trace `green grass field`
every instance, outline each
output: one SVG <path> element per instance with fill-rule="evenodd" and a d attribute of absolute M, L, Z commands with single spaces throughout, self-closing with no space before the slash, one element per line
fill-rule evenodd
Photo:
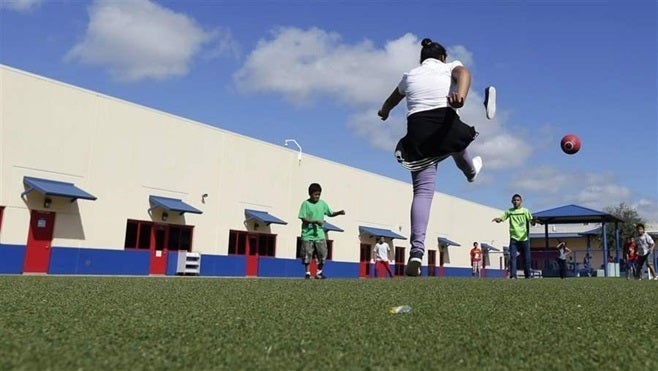
<path fill-rule="evenodd" d="M 658 370 L 658 282 L 603 278 L 508 280 L 435 279 L 357 280 L 227 279 L 181 277 L 163 278 L 0 276 L 0 369 L 48 370 L 227 369 L 321 370 L 326 369 L 530 369 L 537 370 L 592 369 Z M 390 306 L 409 304 L 414 309 L 409 314 L 389 314 Z"/>

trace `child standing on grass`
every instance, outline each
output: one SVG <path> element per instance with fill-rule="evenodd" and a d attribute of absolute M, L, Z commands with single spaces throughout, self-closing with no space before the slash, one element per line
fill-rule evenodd
<path fill-rule="evenodd" d="M 556 247 L 558 250 L 558 256 L 557 261 L 559 266 L 560 278 L 565 279 L 567 275 L 567 256 L 571 254 L 572 251 L 566 246 L 566 242 L 560 242 Z"/>
<path fill-rule="evenodd" d="M 637 251 L 637 247 L 635 244 L 633 237 L 628 237 L 624 246 L 624 257 L 626 261 L 626 266 L 625 264 L 626 272 L 626 277 L 628 281 L 632 277 L 634 280 L 635 276 L 637 267 L 636 267 L 638 256 Z"/>
<path fill-rule="evenodd" d="M 481 270 L 482 264 L 481 266 L 482 256 L 482 250 L 480 247 L 478 242 L 474 242 L 473 247 L 470 251 L 471 262 L 472 270 L 472 277 L 476 277 L 481 278 Z"/>
<path fill-rule="evenodd" d="M 372 253 L 374 258 L 375 264 L 375 277 L 379 276 L 378 272 L 381 270 L 385 270 L 391 278 L 394 278 L 394 275 L 390 267 L 389 261 L 390 261 L 391 250 L 389 244 L 385 240 L 384 236 L 380 236 L 377 243 L 374 245 Z M 386 273 L 384 273 L 384 278 L 386 277 Z"/>
<path fill-rule="evenodd" d="M 651 260 L 650 257 L 655 247 L 655 244 L 651 236 L 647 233 L 645 233 L 645 229 L 643 224 L 638 224 L 636 227 L 637 236 L 634 243 L 636 244 L 638 253 L 637 268 L 637 278 L 641 280 L 642 278 L 642 268 L 646 263 L 647 269 L 647 275 L 649 280 L 658 279 Z"/>
<path fill-rule="evenodd" d="M 518 194 L 514 194 L 512 198 L 513 207 L 507 210 L 501 217 L 497 217 L 492 220 L 493 222 L 500 223 L 505 220 L 509 219 L 509 225 L 510 241 L 509 245 L 510 255 L 510 275 L 511 279 L 517 279 L 517 256 L 520 251 L 523 251 L 524 265 L 524 274 L 526 279 L 531 278 L 531 262 L 529 236 L 529 224 L 535 225 L 535 221 L 530 211 L 526 208 L 522 206 L 522 197 Z"/>
<path fill-rule="evenodd" d="M 324 262 L 327 256 L 327 247 L 325 233 L 323 226 L 324 222 L 324 216 L 333 217 L 339 215 L 346 215 L 344 210 L 333 212 L 325 201 L 320 199 L 322 189 L 320 185 L 316 183 L 311 183 L 308 189 L 309 198 L 303 201 L 300 207 L 298 216 L 302 223 L 301 235 L 302 245 L 302 262 L 305 267 L 305 278 L 310 280 L 311 276 L 309 269 L 309 265 L 315 253 L 317 261 L 317 272 L 315 278 L 320 279 L 326 278 L 323 272 Z"/>

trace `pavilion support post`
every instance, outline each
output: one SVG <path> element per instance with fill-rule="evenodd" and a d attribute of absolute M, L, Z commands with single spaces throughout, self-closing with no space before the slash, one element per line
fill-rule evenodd
<path fill-rule="evenodd" d="M 604 275 L 605 277 L 609 277 L 608 266 L 608 252 L 606 226 L 605 222 L 603 222 L 602 224 L 602 228 L 603 250 L 603 261 Z"/>

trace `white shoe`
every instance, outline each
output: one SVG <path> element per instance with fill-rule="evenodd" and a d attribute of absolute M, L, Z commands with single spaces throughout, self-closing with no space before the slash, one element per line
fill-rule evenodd
<path fill-rule="evenodd" d="M 494 86 L 490 86 L 485 89 L 485 97 L 484 104 L 486 111 L 486 117 L 491 120 L 495 116 L 496 110 L 496 90 Z"/>
<path fill-rule="evenodd" d="M 480 156 L 477 156 L 472 159 L 472 163 L 475 173 L 472 177 L 468 178 L 467 180 L 472 183 L 476 178 L 481 170 L 483 166 L 483 164 L 482 160 Z"/>

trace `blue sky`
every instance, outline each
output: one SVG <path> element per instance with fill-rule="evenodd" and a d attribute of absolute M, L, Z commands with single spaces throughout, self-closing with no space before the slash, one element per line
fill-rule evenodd
<path fill-rule="evenodd" d="M 508 208 L 512 193 L 521 193 L 531 211 L 539 211 L 572 203 L 600 210 L 624 202 L 636 208 L 645 219 L 658 222 L 658 77 L 657 4 L 651 0 L 601 1 L 463 1 L 459 2 L 411 1 L 238 1 L 0 0 L 0 63 L 280 145 L 288 138 L 295 138 L 306 153 L 407 182 L 410 174 L 396 163 L 391 151 L 405 129 L 405 107 L 403 101 L 384 124 L 376 116 L 377 110 L 405 72 L 417 65 L 421 38 L 429 37 L 447 47 L 450 59 L 460 59 L 473 73 L 473 84 L 461 117 L 481 133 L 469 150 L 484 159 L 484 169 L 474 184 L 468 184 L 450 160 L 440 164 L 437 191 L 498 208 Z M 486 120 L 482 103 L 485 86 L 494 84 L 498 92 L 498 111 L 494 120 Z M 575 133 L 584 141 L 581 151 L 573 157 L 560 152 L 559 139 L 567 133 Z"/>

